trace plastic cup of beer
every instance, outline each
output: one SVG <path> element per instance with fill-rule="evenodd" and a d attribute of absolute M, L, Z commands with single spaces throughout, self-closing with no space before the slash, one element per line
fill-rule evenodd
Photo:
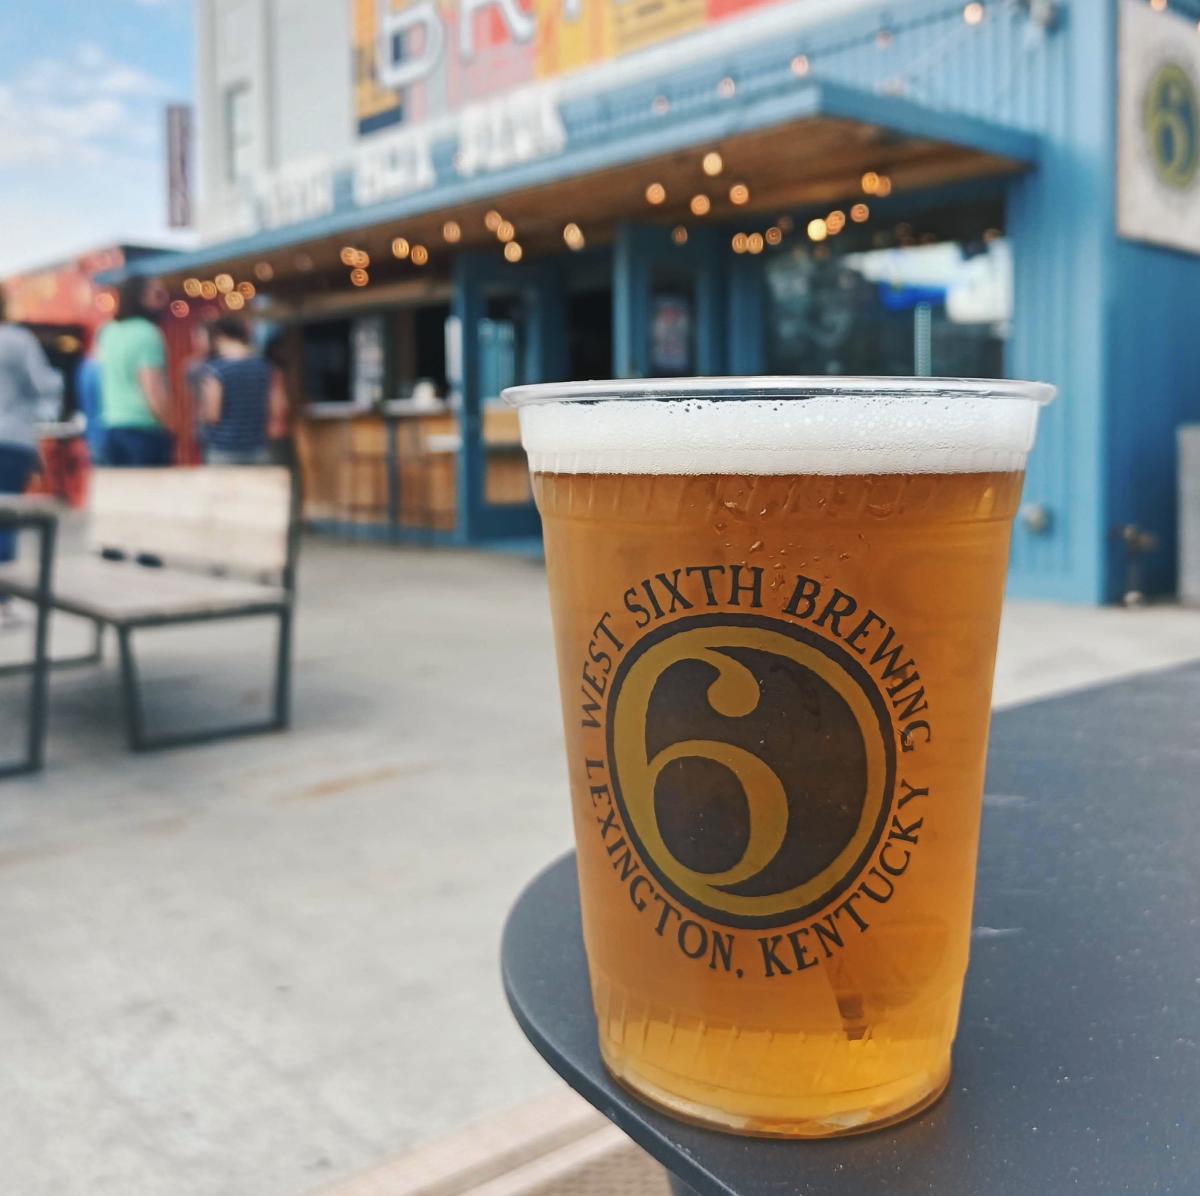
<path fill-rule="evenodd" d="M 946 1089 L 967 961 L 994 659 L 1011 530 L 1040 406 L 1053 398 L 1052 386 L 1014 381 L 801 377 L 594 382 L 520 387 L 505 393 L 517 407 L 544 534 L 576 837 L 583 930 L 603 1061 L 620 1083 L 680 1118 L 751 1136 L 824 1137 L 877 1129 L 925 1109 Z"/>

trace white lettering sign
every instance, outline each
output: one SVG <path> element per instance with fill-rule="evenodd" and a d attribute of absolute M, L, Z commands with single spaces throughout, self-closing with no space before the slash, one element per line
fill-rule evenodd
<path fill-rule="evenodd" d="M 463 60 L 468 61 L 474 56 L 474 27 L 476 14 L 493 6 L 514 42 L 524 43 L 533 39 L 537 27 L 535 14 L 523 12 L 514 0 L 459 0 L 459 49 Z"/>
<path fill-rule="evenodd" d="M 378 33 L 376 51 L 378 80 L 382 86 L 397 90 L 421 81 L 433 72 L 445 49 L 445 28 L 435 0 L 422 0 L 403 9 L 393 10 L 388 0 L 378 0 Z M 420 29 L 420 54 L 412 57 L 406 56 L 409 34 Z"/>
<path fill-rule="evenodd" d="M 436 182 L 429 133 L 419 126 L 367 142 L 355 151 L 353 170 L 353 192 L 355 203 L 360 206 L 372 204 L 386 199 L 427 189 Z"/>
<path fill-rule="evenodd" d="M 544 86 L 523 90 L 504 98 L 464 108 L 459 119 L 459 151 L 455 160 L 460 174 L 468 177 L 560 153 L 566 145 L 566 132 L 559 113 L 556 90 Z"/>
<path fill-rule="evenodd" d="M 334 209 L 333 173 L 326 165 L 304 169 L 291 169 L 285 173 L 269 177 L 260 189 L 257 197 L 262 227 L 274 228 L 325 215 Z"/>

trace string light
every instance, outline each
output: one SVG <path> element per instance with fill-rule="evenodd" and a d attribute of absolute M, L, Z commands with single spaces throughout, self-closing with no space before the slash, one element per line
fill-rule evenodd
<path fill-rule="evenodd" d="M 665 188 L 660 182 L 652 182 L 645 189 L 645 200 L 652 205 L 660 205 L 665 202 L 667 195 Z"/>
<path fill-rule="evenodd" d="M 339 256 L 342 264 L 348 267 L 352 267 L 356 265 L 357 248 L 351 246 L 345 246 L 341 248 Z"/>
<path fill-rule="evenodd" d="M 184 318 L 189 314 L 190 308 L 185 300 L 178 299 L 171 302 L 170 309 L 171 314 L 177 318 Z"/>
<path fill-rule="evenodd" d="M 677 225 L 672 229 L 671 238 L 674 244 L 678 246 L 686 245 L 688 239 L 688 231 L 684 225 Z"/>
<path fill-rule="evenodd" d="M 366 269 L 370 264 L 370 258 L 368 252 L 361 250 L 356 251 L 353 263 L 356 267 Z"/>
<path fill-rule="evenodd" d="M 829 213 L 825 219 L 826 228 L 829 235 L 836 236 L 845 228 L 846 222 L 846 218 L 845 213 L 840 210 L 834 210 Z"/>
<path fill-rule="evenodd" d="M 794 227 L 794 221 L 790 215 L 784 214 L 778 217 L 776 223 L 781 230 L 785 233 L 791 232 Z"/>
<path fill-rule="evenodd" d="M 456 243 L 460 241 L 461 237 L 461 227 L 457 221 L 449 220 L 443 224 L 442 232 L 444 240 L 449 243 Z"/>
<path fill-rule="evenodd" d="M 260 261 L 254 265 L 254 272 L 256 276 L 260 281 L 265 282 L 270 281 L 274 276 L 274 268 L 268 261 Z"/>
<path fill-rule="evenodd" d="M 232 276 L 227 273 L 222 273 L 215 276 L 214 282 L 217 290 L 223 294 L 227 294 L 233 290 L 234 282 Z"/>
<path fill-rule="evenodd" d="M 978 26 L 983 22 L 985 15 L 985 11 L 984 4 L 977 0 L 973 0 L 965 5 L 962 13 L 963 19 L 968 26 Z"/>
<path fill-rule="evenodd" d="M 873 195 L 877 194 L 880 177 L 875 171 L 868 171 L 862 175 L 860 182 L 862 191 L 867 194 Z"/>
<path fill-rule="evenodd" d="M 511 242 L 515 236 L 515 227 L 511 221 L 506 220 L 502 220 L 495 232 L 497 239 L 504 243 Z"/>
<path fill-rule="evenodd" d="M 701 217 L 707 214 L 711 208 L 711 202 L 708 196 L 702 193 L 693 196 L 689 203 L 689 207 L 692 213 L 697 217 Z"/>
<path fill-rule="evenodd" d="M 704 173 L 713 178 L 722 172 L 724 164 L 721 154 L 716 151 L 710 151 L 704 155 L 701 165 Z"/>
<path fill-rule="evenodd" d="M 411 249 L 410 255 L 410 259 L 413 264 L 419 267 L 426 265 L 429 260 L 429 251 L 423 244 L 414 244 Z"/>
<path fill-rule="evenodd" d="M 721 79 L 717 86 L 717 93 L 720 98 L 725 99 L 730 99 L 735 95 L 736 89 L 736 84 L 734 78 L 727 76 Z"/>
<path fill-rule="evenodd" d="M 807 233 L 810 239 L 815 242 L 820 242 L 825 240 L 828 235 L 828 231 L 826 221 L 820 218 L 814 218 L 807 224 Z"/>
<path fill-rule="evenodd" d="M 499 212 L 493 209 L 486 212 L 484 218 L 484 224 L 488 231 L 495 232 L 500 225 L 503 219 Z"/>
<path fill-rule="evenodd" d="M 232 291 L 224 294 L 224 302 L 230 311 L 239 311 L 245 306 L 245 300 L 241 294 L 236 291 Z"/>
<path fill-rule="evenodd" d="M 792 74 L 799 78 L 807 76 L 810 70 L 810 61 L 807 55 L 800 54 L 793 57 L 790 63 L 790 69 Z"/>
<path fill-rule="evenodd" d="M 1167 6 L 1167 0 L 1150 0 L 1150 5 L 1151 9 L 1157 12 L 1162 12 L 1166 10 Z"/>
<path fill-rule="evenodd" d="M 369 275 L 366 269 L 360 267 L 356 267 L 350 271 L 350 280 L 352 284 L 357 287 L 364 287 L 368 285 L 369 281 Z"/>
<path fill-rule="evenodd" d="M 215 283 L 210 280 L 206 280 L 201 283 L 200 294 L 203 299 L 210 301 L 214 300 L 218 294 L 218 289 Z"/>
<path fill-rule="evenodd" d="M 868 205 L 860 202 L 853 205 L 850 210 L 850 219 L 856 223 L 865 223 L 869 217 L 870 213 Z"/>
<path fill-rule="evenodd" d="M 398 259 L 402 260 L 408 257 L 410 252 L 410 245 L 407 239 L 401 236 L 394 238 L 391 244 L 391 249 L 394 256 Z"/>
<path fill-rule="evenodd" d="M 521 245 L 514 240 L 507 242 L 504 246 L 503 254 L 507 262 L 514 263 L 519 262 L 524 254 Z"/>
<path fill-rule="evenodd" d="M 890 177 L 886 175 L 879 175 L 875 193 L 878 197 L 883 198 L 891 194 L 892 190 L 892 181 Z"/>
<path fill-rule="evenodd" d="M 765 242 L 762 234 L 756 232 L 749 235 L 747 239 L 747 251 L 754 256 L 763 252 Z"/>
<path fill-rule="evenodd" d="M 745 253 L 747 249 L 748 238 L 746 234 L 742 232 L 738 232 L 732 238 L 731 243 L 731 247 L 734 253 L 741 254 Z"/>
<path fill-rule="evenodd" d="M 109 313 L 115 310 L 116 304 L 115 296 L 108 292 L 100 292 L 95 297 L 95 306 L 102 312 Z"/>
<path fill-rule="evenodd" d="M 766 243 L 771 246 L 778 246 L 783 241 L 783 230 L 778 226 L 770 226 L 764 234 Z"/>
<path fill-rule="evenodd" d="M 585 238 L 583 233 L 579 226 L 573 221 L 564 226 L 562 234 L 564 241 L 570 250 L 574 251 L 578 251 L 584 248 L 585 244 Z"/>
<path fill-rule="evenodd" d="M 243 281 L 237 285 L 237 292 L 241 294 L 245 300 L 249 300 L 255 297 L 256 289 L 252 283 L 248 281 Z"/>
<path fill-rule="evenodd" d="M 188 296 L 194 298 L 199 297 L 201 289 L 201 283 L 199 279 L 192 277 L 184 280 L 183 285 L 184 293 Z"/>
<path fill-rule="evenodd" d="M 739 206 L 747 203 L 750 198 L 750 192 L 748 186 L 743 183 L 736 183 L 730 189 L 729 194 L 729 198 L 732 203 Z"/>

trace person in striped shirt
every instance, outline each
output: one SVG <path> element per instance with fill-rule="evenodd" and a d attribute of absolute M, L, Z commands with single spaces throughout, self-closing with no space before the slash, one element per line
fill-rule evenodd
<path fill-rule="evenodd" d="M 287 400 L 282 374 L 254 349 L 249 328 L 243 320 L 226 315 L 213 322 L 211 330 L 216 356 L 209 364 L 201 383 L 202 448 L 205 463 L 211 465 L 269 464 L 271 435 L 278 427 L 287 427 Z"/>

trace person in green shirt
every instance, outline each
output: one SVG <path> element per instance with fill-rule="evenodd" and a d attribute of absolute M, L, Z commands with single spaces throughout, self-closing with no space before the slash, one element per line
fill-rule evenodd
<path fill-rule="evenodd" d="M 167 428 L 169 408 L 165 371 L 164 337 L 152 321 L 151 297 L 157 288 L 143 278 L 129 277 L 119 287 L 117 317 L 98 334 L 96 354 L 100 365 L 100 408 L 104 429 L 104 455 L 107 466 L 165 466 L 172 463 L 173 438 Z"/>

